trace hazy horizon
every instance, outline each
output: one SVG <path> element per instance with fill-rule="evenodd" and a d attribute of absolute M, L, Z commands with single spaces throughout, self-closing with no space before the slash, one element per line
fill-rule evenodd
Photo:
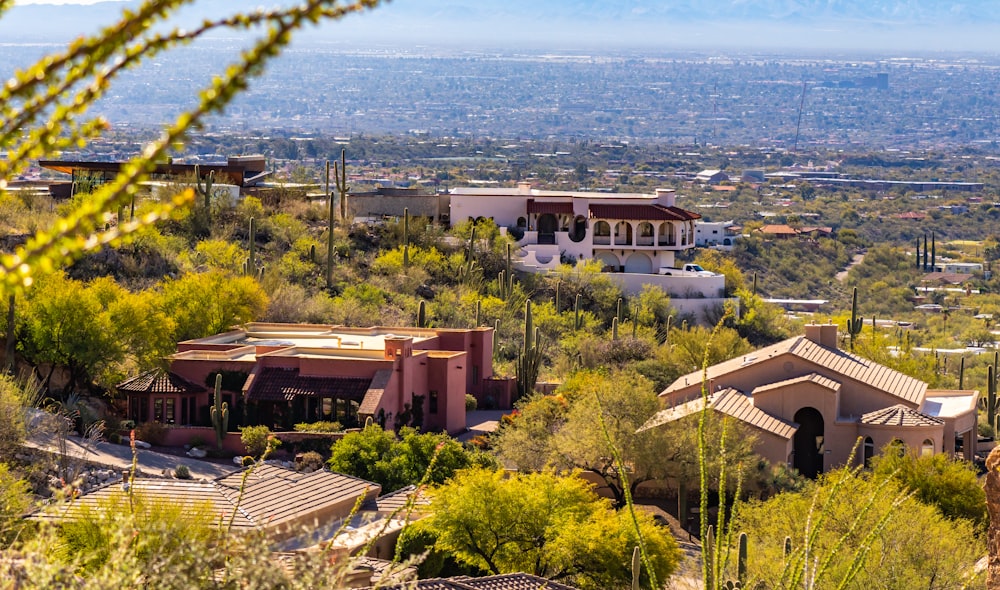
<path fill-rule="evenodd" d="M 830 51 L 844 53 L 871 52 L 894 54 L 941 52 L 997 53 L 995 33 L 1000 22 L 1000 7 L 983 0 L 943 3 L 926 0 L 796 0 L 719 0 L 707 4 L 684 0 L 645 4 L 640 0 L 624 0 L 610 5 L 592 0 L 506 1 L 486 0 L 470 3 L 457 0 L 394 0 L 369 13 L 302 32 L 302 42 L 354 46 L 458 47 L 467 49 L 544 50 L 584 51 L 601 49 Z M 87 32 L 115 15 L 125 0 L 15 0 L 15 7 L 0 20 L 0 37 L 13 42 L 33 36 L 52 39 Z M 231 3 L 215 0 L 200 0 L 181 12 L 194 20 L 234 8 Z"/>

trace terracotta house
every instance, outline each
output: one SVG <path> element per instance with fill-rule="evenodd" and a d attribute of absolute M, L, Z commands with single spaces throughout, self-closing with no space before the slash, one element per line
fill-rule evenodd
<path fill-rule="evenodd" d="M 200 339 L 179 343 L 166 371 L 152 371 L 119 384 L 117 390 L 128 397 L 129 417 L 137 422 L 156 422 L 181 425 L 208 425 L 216 373 L 222 375 L 222 397 L 231 407 L 231 424 L 264 424 L 276 429 L 289 429 L 296 423 L 323 420 L 338 421 L 347 426 L 361 424 L 368 417 L 387 428 L 411 424 L 452 433 L 465 429 L 465 393 L 481 394 L 487 381 L 492 377 L 492 329 L 353 328 L 324 325 L 251 323 L 240 329 Z"/>
<path fill-rule="evenodd" d="M 915 453 L 960 452 L 969 460 L 975 453 L 977 391 L 930 390 L 924 382 L 838 348 L 837 325 L 807 325 L 805 334 L 707 368 L 710 409 L 743 421 L 757 435 L 757 453 L 774 463 L 785 462 L 810 478 L 831 468 L 846 464 L 859 437 L 863 441 L 854 461 L 866 462 L 889 442 L 899 441 Z M 677 379 L 659 395 L 667 407 L 651 419 L 643 428 L 652 428 L 697 413 L 703 408 L 701 370 Z"/>

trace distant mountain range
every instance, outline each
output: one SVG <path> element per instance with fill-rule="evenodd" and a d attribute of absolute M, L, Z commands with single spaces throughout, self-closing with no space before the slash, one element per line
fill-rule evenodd
<path fill-rule="evenodd" d="M 895 35 L 904 35 L 910 48 L 969 49 L 970 40 L 1000 22 L 1000 2 L 993 0 L 498 0 L 394 0 L 366 16 L 315 31 L 307 36 L 321 40 L 384 43 L 395 41 L 426 43 L 445 42 L 476 42 L 494 45 L 531 39 L 543 45 L 547 39 L 559 44 L 615 41 L 667 45 L 677 41 L 716 43 L 722 41 L 760 43 L 800 39 L 807 44 L 818 40 L 808 29 L 814 26 L 833 41 L 846 38 L 848 47 L 858 44 L 863 33 L 877 46 L 881 34 L 891 35 L 882 45 L 898 46 Z M 0 42 L 61 41 L 84 32 L 93 31 L 112 20 L 125 4 L 138 4 L 131 2 L 103 2 L 91 5 L 17 5 L 0 19 Z M 240 4 L 228 0 L 200 0 L 184 11 L 182 18 L 192 20 L 222 14 Z M 991 40 L 976 45 L 977 49 L 989 49 L 992 44 Z"/>

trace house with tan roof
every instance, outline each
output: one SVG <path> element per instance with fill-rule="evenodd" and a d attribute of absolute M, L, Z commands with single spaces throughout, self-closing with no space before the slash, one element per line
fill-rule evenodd
<path fill-rule="evenodd" d="M 567 585 L 529 574 L 521 573 L 513 573 L 474 578 L 466 576 L 420 580 L 404 584 L 378 587 L 387 590 L 407 590 L 411 589 L 422 590 L 575 590 L 575 588 Z"/>
<path fill-rule="evenodd" d="M 215 375 L 222 374 L 222 396 L 231 409 L 232 423 L 264 424 L 274 429 L 289 429 L 298 422 L 338 421 L 345 426 L 363 423 L 368 416 L 385 428 L 415 424 L 427 429 L 455 433 L 465 429 L 465 394 L 481 394 L 492 375 L 492 328 L 454 329 L 429 329 L 402 327 L 355 328 L 331 325 L 251 323 L 238 329 L 204 338 L 179 343 L 175 354 L 169 356 L 169 370 L 153 370 L 120 383 L 116 389 L 128 398 L 128 417 L 137 422 L 157 422 L 174 425 L 210 425 L 209 408 L 213 403 Z"/>
<path fill-rule="evenodd" d="M 811 478 L 828 469 L 846 464 L 859 437 L 863 442 L 854 461 L 867 463 L 877 451 L 895 440 L 917 453 L 960 453 L 969 460 L 975 455 L 977 391 L 931 390 L 924 382 L 839 348 L 837 325 L 807 325 L 804 334 L 707 368 L 705 384 L 709 395 L 702 397 L 703 374 L 699 371 L 680 377 L 659 395 L 666 407 L 647 422 L 642 429 L 654 428 L 700 412 L 707 404 L 711 410 L 738 420 L 750 428 L 757 438 L 756 452 L 773 463 L 785 463 Z"/>
<path fill-rule="evenodd" d="M 557 268 L 564 262 L 598 261 L 609 278 L 629 293 L 640 293 L 645 285 L 658 286 L 670 295 L 672 304 L 679 312 L 699 315 L 707 309 L 724 304 L 725 276 L 685 271 L 676 267 L 675 255 L 696 248 L 696 222 L 702 215 L 677 206 L 674 189 L 656 189 L 655 194 L 635 193 L 609 193 L 582 191 L 556 191 L 533 189 L 529 183 L 521 183 L 515 188 L 455 188 L 450 191 L 451 223 L 484 219 L 492 219 L 502 232 L 515 238 L 519 247 L 513 261 L 517 269 L 524 272 L 544 273 Z"/>
<path fill-rule="evenodd" d="M 374 501 L 381 491 L 379 484 L 343 474 L 322 470 L 306 473 L 266 463 L 254 468 L 244 480 L 244 472 L 240 470 L 213 480 L 152 479 L 139 477 L 101 487 L 70 502 L 36 513 L 34 519 L 57 521 L 76 518 L 85 511 L 106 509 L 128 503 L 128 485 L 145 502 L 163 502 L 184 507 L 186 513 L 199 515 L 210 525 L 232 523 L 232 532 L 263 531 L 272 540 L 286 539 L 298 534 L 303 527 L 311 527 L 349 517 L 358 502 Z"/>

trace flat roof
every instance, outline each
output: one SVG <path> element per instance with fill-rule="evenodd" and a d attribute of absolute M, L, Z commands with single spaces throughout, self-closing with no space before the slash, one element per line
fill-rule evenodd
<path fill-rule="evenodd" d="M 395 338 L 411 338 L 414 344 L 420 343 L 438 336 L 438 332 L 432 329 L 404 327 L 383 327 L 377 326 L 365 328 L 348 327 L 340 325 L 257 323 L 248 323 L 243 328 L 204 338 L 186 341 L 185 344 L 232 344 L 258 347 L 262 346 L 288 348 L 314 349 L 367 350 L 385 350 L 385 340 Z"/>
<path fill-rule="evenodd" d="M 978 398 L 978 391 L 954 391 L 928 390 L 920 411 L 926 415 L 938 418 L 955 418 L 966 414 L 974 409 Z"/>

